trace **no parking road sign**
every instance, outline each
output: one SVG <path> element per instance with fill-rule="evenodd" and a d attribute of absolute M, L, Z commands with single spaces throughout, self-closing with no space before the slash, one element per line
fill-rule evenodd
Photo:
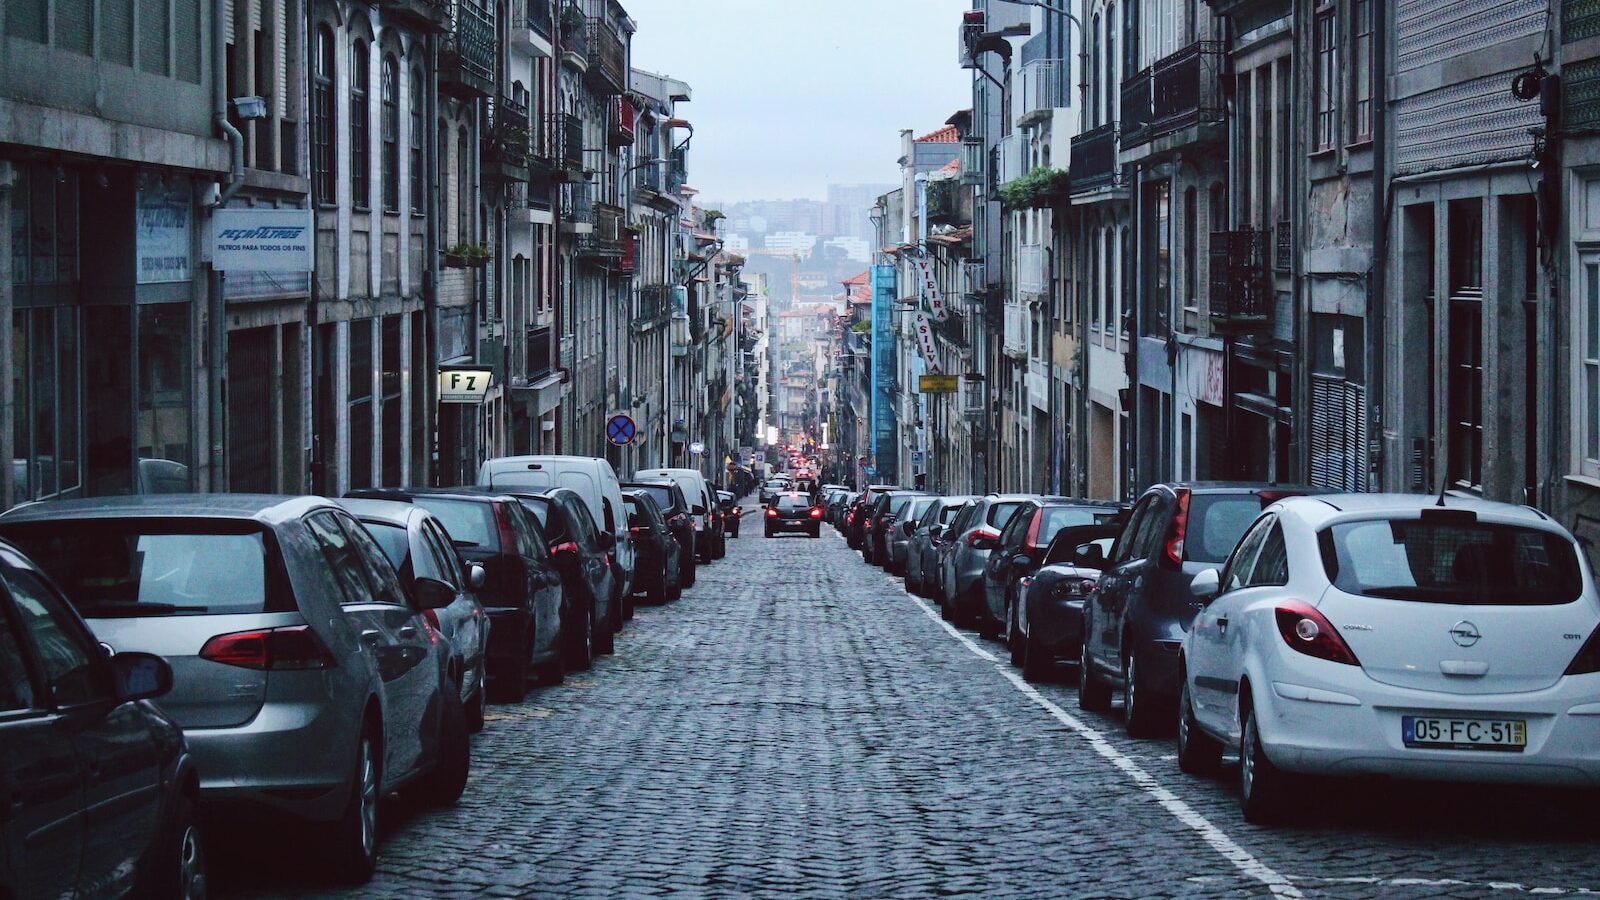
<path fill-rule="evenodd" d="M 607 421 L 605 430 L 608 441 L 614 445 L 621 446 L 631 444 L 636 437 L 636 425 L 629 415 L 619 414 L 613 416 Z"/>

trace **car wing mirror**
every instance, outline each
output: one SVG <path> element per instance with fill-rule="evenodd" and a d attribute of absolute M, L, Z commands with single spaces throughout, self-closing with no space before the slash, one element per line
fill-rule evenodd
<path fill-rule="evenodd" d="M 456 599 L 456 591 L 453 586 L 442 580 L 429 576 L 419 576 L 413 580 L 413 591 L 419 610 L 440 609 L 448 606 Z"/>
<path fill-rule="evenodd" d="M 1220 591 L 1220 577 L 1218 571 L 1214 568 L 1209 568 L 1196 575 L 1190 584 L 1190 592 L 1203 602 L 1208 602 L 1216 597 Z"/>
<path fill-rule="evenodd" d="M 913 521 L 908 521 L 902 524 L 902 530 L 905 535 L 909 536 L 913 534 L 917 524 Z"/>
<path fill-rule="evenodd" d="M 1012 558 L 1012 564 L 1017 567 L 1025 569 L 1032 567 L 1032 561 L 1031 557 L 1025 554 L 1019 554 Z"/>
<path fill-rule="evenodd" d="M 473 562 L 469 564 L 467 568 L 467 583 L 474 590 L 481 590 L 486 583 L 486 573 L 484 568 L 481 564 Z"/>
<path fill-rule="evenodd" d="M 1085 567 L 1090 567 L 1099 569 L 1104 567 L 1105 558 L 1104 553 L 1099 545 L 1091 543 L 1079 546 L 1074 554 L 1076 563 Z"/>
<path fill-rule="evenodd" d="M 170 664 L 162 657 L 148 653 L 130 651 L 116 654 L 110 658 L 116 694 L 120 701 L 129 701 L 147 699 L 162 696 L 172 688 L 173 674 Z"/>
<path fill-rule="evenodd" d="M 929 526 L 928 532 L 930 539 L 937 540 L 944 530 L 944 526 L 939 524 L 934 524 Z"/>
<path fill-rule="evenodd" d="M 609 551 L 615 549 L 617 541 L 614 535 L 610 533 L 602 533 L 599 537 L 599 543 L 602 550 Z"/>

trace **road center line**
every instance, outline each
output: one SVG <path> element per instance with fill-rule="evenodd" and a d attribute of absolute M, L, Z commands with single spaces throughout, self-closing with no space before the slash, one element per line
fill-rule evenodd
<path fill-rule="evenodd" d="M 1304 896 L 1290 879 L 1263 863 L 1158 781 L 1130 757 L 1120 751 L 1097 730 L 1066 711 L 1029 684 L 1007 664 L 1000 663 L 997 656 L 954 627 L 924 600 L 912 594 L 886 574 L 887 578 L 927 615 L 978 657 L 996 665 L 997 670 L 1021 693 L 1080 736 L 1103 758 L 1125 774 L 1140 789 L 1201 838 L 1245 875 L 1262 883 L 1277 897 L 1298 898 Z"/>

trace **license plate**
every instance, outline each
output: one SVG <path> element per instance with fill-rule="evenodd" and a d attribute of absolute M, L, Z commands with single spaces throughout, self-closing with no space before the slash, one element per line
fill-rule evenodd
<path fill-rule="evenodd" d="M 1526 744 L 1526 724 L 1524 720 L 1480 719 L 1470 718 L 1402 716 L 1402 740 L 1407 747 L 1518 752 L 1522 752 Z"/>

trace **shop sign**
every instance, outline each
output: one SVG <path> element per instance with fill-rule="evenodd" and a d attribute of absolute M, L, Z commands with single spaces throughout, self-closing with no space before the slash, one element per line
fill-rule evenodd
<path fill-rule="evenodd" d="M 915 264 L 922 300 L 936 321 L 946 321 L 947 314 L 931 260 L 924 258 L 917 258 Z"/>
<path fill-rule="evenodd" d="M 958 389 L 958 377 L 954 375 L 933 374 L 935 375 L 921 375 L 918 379 L 918 389 L 920 393 L 928 394 L 937 393 L 955 393 Z"/>
<path fill-rule="evenodd" d="M 919 311 L 914 316 L 913 329 L 928 371 L 934 374 L 939 374 L 942 370 L 938 361 L 937 348 L 931 324 L 925 314 Z"/>
<path fill-rule="evenodd" d="M 146 284 L 188 281 L 191 277 L 192 245 L 192 193 L 187 179 L 176 177 L 162 179 L 150 173 L 140 176 L 136 193 L 136 276 L 138 284 Z"/>
<path fill-rule="evenodd" d="M 312 251 L 313 229 L 310 209 L 241 208 L 216 210 L 213 221 L 213 267 L 222 271 L 309 272 L 312 268 Z"/>
<path fill-rule="evenodd" d="M 492 381 L 492 371 L 491 367 L 473 366 L 453 366 L 438 369 L 438 399 L 440 403 L 459 404 L 482 404 Z"/>

